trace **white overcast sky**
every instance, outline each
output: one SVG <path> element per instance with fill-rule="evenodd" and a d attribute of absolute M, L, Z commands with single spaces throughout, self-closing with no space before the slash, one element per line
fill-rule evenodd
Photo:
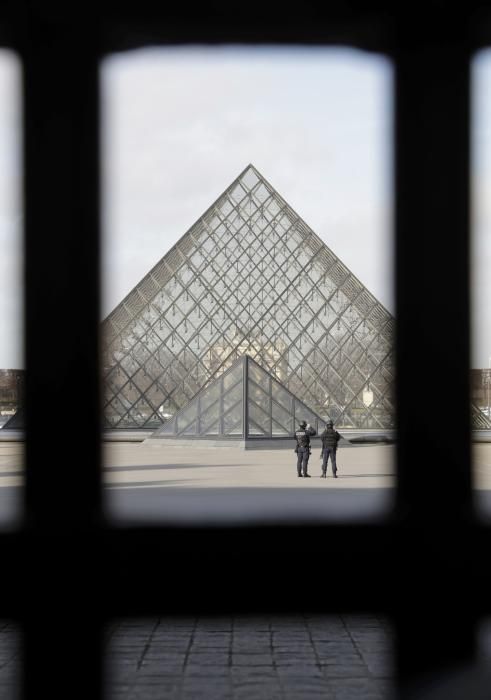
<path fill-rule="evenodd" d="M 11 52 L 0 49 L 0 368 L 22 368 L 24 364 L 22 352 L 22 338 L 23 334 L 22 313 L 23 300 L 22 295 L 21 242 L 22 231 L 21 178 L 20 161 L 21 157 L 20 134 L 21 129 L 20 84 L 21 78 L 20 65 L 17 59 Z"/>
<path fill-rule="evenodd" d="M 251 162 L 325 242 L 389 310 L 394 313 L 392 274 L 392 236 L 393 204 L 391 150 L 392 110 L 392 70 L 388 60 L 355 50 L 218 47 L 185 47 L 134 51 L 110 56 L 101 66 L 104 261 L 102 318 L 106 316 L 238 175 Z M 19 179 L 20 70 L 11 53 L 0 53 L 0 367 L 22 368 L 21 335 L 20 235 L 22 226 Z M 491 55 L 482 55 L 476 66 L 475 170 L 474 261 L 475 336 L 473 366 L 487 366 L 491 352 L 491 320 L 487 303 L 491 289 L 491 170 Z"/>
<path fill-rule="evenodd" d="M 104 229 L 106 233 L 104 316 L 109 312 L 251 162 L 283 197 L 386 306 L 393 307 L 390 280 L 391 183 L 390 162 L 391 105 L 391 68 L 386 60 L 361 52 L 330 49 L 186 48 L 144 50 L 117 55 L 106 60 L 102 70 L 104 169 Z"/>

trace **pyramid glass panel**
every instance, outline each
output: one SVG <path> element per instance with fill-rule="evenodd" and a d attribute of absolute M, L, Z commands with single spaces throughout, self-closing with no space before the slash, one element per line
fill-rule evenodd
<path fill-rule="evenodd" d="M 226 391 L 232 387 L 237 384 L 237 382 L 241 381 L 243 376 L 243 370 L 242 365 L 238 362 L 233 369 L 224 376 L 223 382 L 224 390 Z"/>
<path fill-rule="evenodd" d="M 219 421 L 216 421 L 210 425 L 207 425 L 206 429 L 203 430 L 202 433 L 208 435 L 213 436 L 217 436 L 221 434 L 220 425 Z"/>
<path fill-rule="evenodd" d="M 227 393 L 223 396 L 223 408 L 225 414 L 242 399 L 242 384 L 238 383 Z"/>
<path fill-rule="evenodd" d="M 290 414 L 292 410 L 292 397 L 290 393 L 284 389 L 281 385 L 274 381 L 272 388 L 272 398 Z"/>
<path fill-rule="evenodd" d="M 243 439 L 266 438 L 292 438 L 297 424 L 303 420 L 308 420 L 319 434 L 325 427 L 325 421 L 313 412 L 302 402 L 279 384 L 278 380 L 266 372 L 248 355 L 241 355 L 225 373 L 217 377 L 182 409 L 155 432 L 152 438 L 218 438 L 222 439 L 242 437 Z M 250 387 L 256 387 L 264 398 L 262 407 L 249 392 Z M 203 397 L 211 394 L 220 396 L 210 407 L 202 401 Z M 283 402 L 291 408 L 287 409 L 276 402 L 274 395 L 280 394 L 288 396 L 288 401 L 283 397 Z M 264 391 L 251 380 L 251 375 L 263 377 Z M 241 377 L 230 389 L 226 390 L 231 378 Z M 244 416 L 247 416 L 246 429 L 244 433 Z"/>
<path fill-rule="evenodd" d="M 106 427 L 159 428 L 222 375 L 226 378 L 214 395 L 202 396 L 203 404 L 210 405 L 240 380 L 241 367 L 234 365 L 234 375 L 226 373 L 236 360 L 247 354 L 257 361 L 249 373 L 253 382 L 287 411 L 294 411 L 288 397 L 294 394 L 312 414 L 335 420 L 338 427 L 373 428 L 394 428 L 393 386 L 394 382 L 393 338 L 394 319 L 385 309 L 251 164 L 168 252 L 102 323 L 104 412 Z M 376 398 L 369 407 L 363 404 L 363 391 L 368 382 Z M 279 384 L 265 385 L 265 375 L 278 380 Z"/>
<path fill-rule="evenodd" d="M 248 434 L 253 437 L 267 437 L 268 435 L 266 428 L 257 424 L 251 420 L 249 420 L 248 427 Z"/>
<path fill-rule="evenodd" d="M 204 411 L 217 402 L 220 396 L 220 385 L 214 384 L 204 391 L 200 399 L 200 410 Z"/>
<path fill-rule="evenodd" d="M 195 421 L 197 414 L 197 405 L 193 402 L 190 406 L 186 407 L 179 415 L 177 425 L 180 432 L 189 425 L 191 421 Z"/>
<path fill-rule="evenodd" d="M 268 385 L 265 386 L 266 392 L 253 382 L 249 380 L 248 386 L 249 400 L 251 401 L 264 411 L 268 412 L 269 408 L 269 404 Z"/>
<path fill-rule="evenodd" d="M 295 403 L 295 421 L 297 425 L 304 419 L 309 425 L 315 426 L 317 422 L 317 416 L 312 412 L 307 409 L 304 404 L 297 400 Z"/>
<path fill-rule="evenodd" d="M 288 430 L 274 421 L 272 421 L 272 436 L 275 437 L 282 437 L 289 436 L 292 432 Z"/>
<path fill-rule="evenodd" d="M 271 410 L 272 414 L 273 423 L 280 426 L 288 433 L 294 432 L 294 428 L 293 415 L 288 411 L 283 408 L 274 402 L 272 402 Z"/>
<path fill-rule="evenodd" d="M 223 420 L 223 432 L 225 435 L 232 434 L 236 435 L 238 434 L 242 435 L 243 431 L 243 404 L 241 402 L 225 413 L 224 411 Z"/>
<path fill-rule="evenodd" d="M 261 431 L 265 434 L 268 434 L 270 432 L 269 427 L 270 422 L 270 418 L 267 412 L 262 410 L 254 403 L 250 400 L 248 407 L 249 419 L 256 427 L 260 427 Z"/>
<path fill-rule="evenodd" d="M 219 419 L 220 415 L 220 402 L 216 402 L 213 406 L 200 415 L 200 432 L 205 434 L 209 432 L 210 425 L 217 423 Z"/>

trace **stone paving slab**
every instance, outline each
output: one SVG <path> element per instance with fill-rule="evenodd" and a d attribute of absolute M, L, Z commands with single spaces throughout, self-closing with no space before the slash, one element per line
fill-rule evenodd
<path fill-rule="evenodd" d="M 393 672 L 392 663 L 393 641 L 391 630 L 385 621 L 375 616 L 326 616 L 290 615 L 286 617 L 191 618 L 175 620 L 171 618 L 137 622 L 121 621 L 112 625 L 108 631 L 107 694 L 109 700 L 200 700 L 228 699 L 233 700 L 330 700 L 350 700 L 361 697 L 376 700 L 390 700 L 393 696 Z M 380 647 L 376 652 L 364 647 L 370 634 Z M 176 643 L 181 645 L 178 654 L 174 648 Z"/>
<path fill-rule="evenodd" d="M 106 625 L 105 633 L 106 699 L 114 700 L 395 700 L 393 659 L 394 643 L 392 630 L 386 619 L 373 615 L 298 615 L 282 616 L 204 618 L 200 617 L 163 618 L 142 620 L 122 620 Z M 474 665 L 450 670 L 445 676 L 438 675 L 418 694 L 418 700 L 488 700 L 491 683 L 491 619 L 484 619 L 478 627 L 478 653 Z M 12 622 L 0 621 L 0 700 L 20 700 L 20 679 L 19 628 Z M 235 658 L 248 658 L 251 663 L 237 664 Z M 257 641 L 263 645 L 258 654 Z"/>
<path fill-rule="evenodd" d="M 12 622 L 0 621 L 0 700 L 17 700 L 19 696 L 20 653 L 20 647 L 19 628 Z"/>

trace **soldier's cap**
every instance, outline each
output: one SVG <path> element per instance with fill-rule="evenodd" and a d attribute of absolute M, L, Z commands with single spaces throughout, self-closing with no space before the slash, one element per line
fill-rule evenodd
<path fill-rule="evenodd" d="M 301 428 L 305 428 L 307 426 L 307 422 L 304 420 L 302 421 L 301 421 L 299 425 L 300 425 Z"/>
<path fill-rule="evenodd" d="M 327 425 L 329 426 L 333 426 L 333 422 L 334 421 L 330 420 L 328 422 L 327 420 Z"/>

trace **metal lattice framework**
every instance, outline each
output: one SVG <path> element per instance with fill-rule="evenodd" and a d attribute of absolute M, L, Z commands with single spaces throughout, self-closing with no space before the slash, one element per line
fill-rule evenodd
<path fill-rule="evenodd" d="M 103 322 L 104 410 L 106 428 L 157 427 L 190 401 L 213 378 L 220 375 L 241 355 L 247 354 L 318 414 L 333 419 L 340 428 L 393 428 L 394 361 L 393 356 L 394 319 L 251 164 Z"/>
<path fill-rule="evenodd" d="M 474 430 L 487 430 L 491 429 L 491 422 L 487 416 L 482 412 L 476 404 L 471 402 L 471 425 Z"/>
<path fill-rule="evenodd" d="M 263 438 L 291 438 L 297 425 L 304 419 L 319 433 L 326 428 L 325 422 L 289 391 L 276 379 L 245 354 L 233 363 L 229 369 L 203 389 L 182 409 L 153 434 L 152 439 L 166 437 L 235 439 L 239 437 L 246 439 Z"/>

